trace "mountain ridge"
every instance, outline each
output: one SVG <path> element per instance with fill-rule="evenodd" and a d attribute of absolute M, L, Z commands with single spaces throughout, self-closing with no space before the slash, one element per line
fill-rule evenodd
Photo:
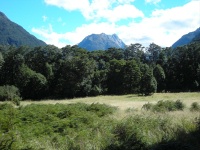
<path fill-rule="evenodd" d="M 100 33 L 102 34 L 92 34 L 85 37 L 78 45 L 80 47 L 89 50 L 87 51 L 102 50 L 107 50 L 107 49 L 112 47 L 117 48 L 125 48 L 126 45 L 125 44 L 116 34 L 108 35 L 104 33 Z"/>
<path fill-rule="evenodd" d="M 200 27 L 198 28 L 194 31 L 188 33 L 184 35 L 172 45 L 172 48 L 175 48 L 181 46 L 186 45 L 199 39 L 200 35 Z"/>
<path fill-rule="evenodd" d="M 16 23 L 15 23 L 8 18 L 3 12 L 0 12 L 0 44 L 3 45 L 18 46 L 16 47 L 23 46 L 29 46 L 33 47 L 38 46 L 44 46 L 47 44 L 41 40 L 38 39 L 34 36 L 28 32 L 21 26 Z"/>

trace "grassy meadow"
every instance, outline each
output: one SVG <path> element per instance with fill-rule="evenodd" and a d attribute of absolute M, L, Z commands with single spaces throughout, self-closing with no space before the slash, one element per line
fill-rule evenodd
<path fill-rule="evenodd" d="M 0 149 L 5 150 L 11 149 L 16 150 L 23 150 L 27 149 L 34 150 L 174 150 L 200 150 L 200 93 L 158 93 L 151 96 L 146 97 L 134 95 L 110 96 L 104 96 L 80 98 L 73 99 L 57 100 L 29 101 L 22 101 L 18 107 L 5 103 L 0 103 Z"/>
<path fill-rule="evenodd" d="M 60 103 L 58 104 L 63 104 L 80 103 L 78 102 L 90 104 L 95 103 L 107 104 L 108 105 L 115 106 L 122 110 L 127 110 L 125 109 L 132 108 L 141 109 L 144 104 L 149 102 L 151 103 L 155 103 L 161 100 L 170 100 L 174 101 L 176 100 L 180 100 L 185 103 L 188 107 L 194 102 L 200 102 L 200 93 L 192 92 L 194 93 L 156 93 L 151 96 L 144 96 L 132 95 L 112 96 L 103 96 L 91 97 L 79 98 L 71 99 L 57 100 L 53 100 L 33 101 L 22 101 L 21 103 L 22 107 L 23 105 L 34 104 L 55 104 Z"/>

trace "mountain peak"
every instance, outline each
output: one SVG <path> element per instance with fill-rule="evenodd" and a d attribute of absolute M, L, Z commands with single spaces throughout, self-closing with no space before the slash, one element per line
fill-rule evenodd
<path fill-rule="evenodd" d="M 6 15 L 2 12 L 0 12 L 0 16 L 2 17 L 6 17 L 7 19 Z"/>
<path fill-rule="evenodd" d="M 78 45 L 80 47 L 86 49 L 90 51 L 97 50 L 107 50 L 107 49 L 112 47 L 117 48 L 124 48 L 125 46 L 124 42 L 120 39 L 119 38 L 116 34 L 108 35 L 104 33 L 100 33 L 102 34 L 92 34 L 84 38 Z"/>

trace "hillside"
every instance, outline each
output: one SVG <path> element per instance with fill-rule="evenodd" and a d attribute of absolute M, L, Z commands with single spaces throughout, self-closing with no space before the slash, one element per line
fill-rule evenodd
<path fill-rule="evenodd" d="M 90 51 L 97 50 L 107 50 L 107 49 L 112 47 L 117 48 L 125 48 L 125 46 L 124 42 L 120 39 L 119 38 L 116 34 L 111 35 L 107 35 L 104 33 L 100 33 L 102 34 L 92 34 L 84 38 L 78 45 L 80 47 L 86 49 Z"/>
<path fill-rule="evenodd" d="M 24 28 L 8 19 L 4 13 L 0 12 L 0 45 L 10 45 L 19 47 L 20 46 L 24 45 L 33 47 L 38 46 L 45 46 L 46 44 L 46 43 L 38 39 L 26 31 Z"/>
<path fill-rule="evenodd" d="M 195 41 L 195 39 L 200 39 L 197 37 L 200 37 L 200 28 L 198 28 L 198 29 L 194 31 L 184 35 L 177 41 L 172 45 L 172 48 L 174 48 L 188 44 L 192 42 L 193 41 Z"/>

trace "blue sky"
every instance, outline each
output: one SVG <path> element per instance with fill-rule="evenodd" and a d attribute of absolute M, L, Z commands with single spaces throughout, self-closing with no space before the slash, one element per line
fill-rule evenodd
<path fill-rule="evenodd" d="M 0 0 L 0 11 L 6 14 L 9 19 L 20 25 L 33 35 L 49 44 L 55 45 L 59 47 L 63 47 L 66 45 L 73 45 L 79 43 L 84 37 L 93 33 L 99 34 L 100 33 L 113 34 L 115 33 L 128 45 L 132 43 L 140 43 L 146 46 L 153 42 L 163 47 L 170 46 L 184 34 L 196 30 L 200 25 L 200 0 Z"/>

